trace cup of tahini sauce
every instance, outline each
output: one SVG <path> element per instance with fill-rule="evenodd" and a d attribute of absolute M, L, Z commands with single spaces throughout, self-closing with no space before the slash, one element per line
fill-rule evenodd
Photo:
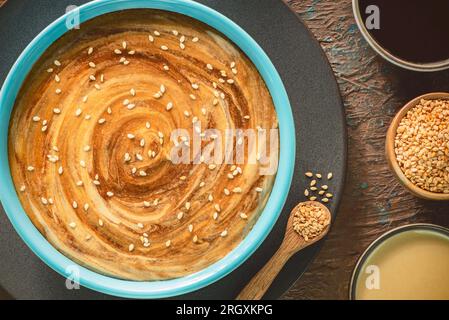
<path fill-rule="evenodd" d="M 357 300 L 449 300 L 449 229 L 434 225 L 426 224 L 414 224 L 397 228 L 386 233 L 372 243 L 360 258 L 354 270 L 350 285 L 350 299 Z"/>
<path fill-rule="evenodd" d="M 418 71 L 436 71 L 449 68 L 449 25 L 446 20 L 449 12 L 449 0 L 434 0 L 430 1 L 416 0 L 353 0 L 354 15 L 358 26 L 364 37 L 373 49 L 385 59 L 403 68 Z"/>

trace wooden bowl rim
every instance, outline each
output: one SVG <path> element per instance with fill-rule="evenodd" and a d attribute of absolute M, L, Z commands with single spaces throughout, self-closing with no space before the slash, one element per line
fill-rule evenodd
<path fill-rule="evenodd" d="M 449 93 L 445 92 L 431 92 L 433 93 L 428 93 L 415 98 L 410 101 L 401 108 L 392 121 L 388 130 L 386 138 L 386 155 L 387 161 L 391 170 L 398 179 L 400 183 L 414 195 L 427 200 L 449 201 L 449 194 L 431 192 L 420 188 L 411 182 L 405 175 L 401 169 L 396 159 L 394 148 L 394 143 L 397 129 L 401 121 L 408 111 L 417 105 L 422 99 L 433 100 L 441 99 L 449 101 Z"/>

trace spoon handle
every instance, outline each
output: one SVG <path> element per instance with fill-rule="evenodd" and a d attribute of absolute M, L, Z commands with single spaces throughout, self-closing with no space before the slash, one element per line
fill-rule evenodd
<path fill-rule="evenodd" d="M 282 269 L 285 264 L 289 259 L 293 253 L 292 251 L 286 250 L 281 246 L 268 262 L 251 280 L 245 287 L 237 297 L 236 300 L 260 300 L 264 295 L 276 277 Z"/>

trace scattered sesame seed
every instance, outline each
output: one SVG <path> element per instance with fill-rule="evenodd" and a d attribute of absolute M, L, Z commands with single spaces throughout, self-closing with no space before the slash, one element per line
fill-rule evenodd
<path fill-rule="evenodd" d="M 132 252 L 133 251 L 135 247 L 134 244 L 129 244 L 128 250 L 130 251 L 128 252 Z"/>
<path fill-rule="evenodd" d="M 70 228 L 75 229 L 76 227 L 76 223 L 74 222 L 70 222 L 69 225 Z"/>

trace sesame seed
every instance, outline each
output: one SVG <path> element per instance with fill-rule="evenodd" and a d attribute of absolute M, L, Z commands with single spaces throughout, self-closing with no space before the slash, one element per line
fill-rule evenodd
<path fill-rule="evenodd" d="M 150 42 L 154 42 L 154 37 L 151 35 L 149 35 L 148 38 Z"/>
<path fill-rule="evenodd" d="M 260 193 L 264 190 L 260 187 L 256 187 L 255 190 L 256 192 Z"/>
<path fill-rule="evenodd" d="M 130 55 L 134 55 L 135 54 L 135 50 L 130 50 L 132 51 L 128 51 L 129 56 Z"/>
<path fill-rule="evenodd" d="M 306 171 L 305 176 L 311 178 L 313 177 L 313 173 L 311 172 L 307 172 Z"/>
<path fill-rule="evenodd" d="M 183 51 L 186 47 L 184 43 L 180 43 L 180 47 Z"/>
<path fill-rule="evenodd" d="M 135 135 L 130 133 L 128 133 L 127 136 L 128 139 L 134 139 L 135 137 Z"/>
<path fill-rule="evenodd" d="M 69 222 L 69 227 L 73 229 L 77 228 L 76 227 L 76 223 L 75 222 L 71 222 L 70 224 Z"/>
<path fill-rule="evenodd" d="M 91 47 L 87 49 L 89 50 L 87 51 L 88 55 L 91 55 L 92 54 L 94 49 Z"/>
<path fill-rule="evenodd" d="M 99 125 L 100 124 L 104 124 L 106 121 L 106 119 L 102 118 L 98 120 Z"/>
<path fill-rule="evenodd" d="M 192 37 L 192 42 L 196 43 L 197 41 L 198 43 L 199 39 L 198 37 L 194 37 L 193 39 Z"/>
<path fill-rule="evenodd" d="M 80 162 L 80 166 L 84 168 L 86 167 L 86 164 L 84 160 L 81 160 Z"/>
<path fill-rule="evenodd" d="M 212 65 L 208 63 L 206 66 L 208 68 L 206 69 L 213 70 L 213 66 Z"/>
<path fill-rule="evenodd" d="M 61 62 L 59 60 L 55 60 L 54 63 L 55 65 L 59 67 L 60 65 L 61 67 Z"/>
<path fill-rule="evenodd" d="M 36 169 L 32 166 L 28 166 L 27 169 L 30 173 L 31 172 L 35 170 Z"/>
<path fill-rule="evenodd" d="M 184 214 L 182 211 L 177 214 L 177 219 L 180 220 L 183 218 Z"/>
<path fill-rule="evenodd" d="M 60 94 L 62 93 L 62 90 L 58 88 L 58 89 L 55 90 L 55 93 L 59 95 Z"/>
<path fill-rule="evenodd" d="M 60 114 L 61 112 L 62 111 L 58 108 L 54 108 L 53 111 L 55 114 Z"/>
<path fill-rule="evenodd" d="M 196 243 L 198 242 L 198 237 L 199 236 L 195 235 L 192 240 L 195 244 Z"/>
<path fill-rule="evenodd" d="M 24 185 L 23 185 L 20 187 L 20 191 L 23 192 L 26 190 L 26 186 Z"/>
<path fill-rule="evenodd" d="M 135 247 L 134 244 L 130 244 L 128 248 L 129 252 L 132 252 L 133 251 Z"/>
<path fill-rule="evenodd" d="M 327 179 L 330 180 L 333 178 L 333 174 L 331 171 L 329 174 L 328 172 Z"/>
<path fill-rule="evenodd" d="M 166 107 L 166 110 L 169 111 L 173 108 L 173 103 L 171 102 L 169 102 Z"/>
<path fill-rule="evenodd" d="M 219 235 L 222 237 L 226 237 L 228 235 L 228 231 L 226 230 L 225 230 Z"/>
<path fill-rule="evenodd" d="M 244 213 L 242 212 L 238 215 L 240 215 L 240 218 L 245 220 L 249 217 Z"/>
<path fill-rule="evenodd" d="M 98 223 L 100 227 L 104 226 L 104 222 L 101 218 L 100 220 L 99 218 Z"/>
<path fill-rule="evenodd" d="M 194 228 L 192 224 L 191 223 L 188 227 L 189 232 L 192 233 L 193 232 L 193 228 Z"/>
<path fill-rule="evenodd" d="M 171 240 L 167 240 L 169 241 L 166 241 L 165 245 L 167 246 L 165 247 L 170 247 L 171 245 Z"/>
<path fill-rule="evenodd" d="M 89 208 L 89 204 L 87 203 L 85 203 L 83 207 L 84 211 L 86 211 L 87 212 Z"/>
<path fill-rule="evenodd" d="M 40 121 L 40 117 L 39 116 L 35 116 L 31 119 L 35 122 L 39 122 Z"/>
<path fill-rule="evenodd" d="M 96 66 L 96 64 L 92 62 L 89 62 L 88 64 L 90 68 L 95 68 Z"/>
<path fill-rule="evenodd" d="M 58 174 L 61 175 L 63 174 L 63 168 L 61 165 L 58 169 Z"/>
<path fill-rule="evenodd" d="M 164 45 L 163 45 L 161 46 L 161 50 L 166 51 L 170 49 L 166 46 Z"/>
<path fill-rule="evenodd" d="M 95 81 L 96 79 L 97 78 L 93 75 L 90 75 L 89 78 L 91 81 Z"/>
<path fill-rule="evenodd" d="M 213 220 L 217 221 L 215 220 L 217 220 L 219 215 L 218 212 L 214 212 L 213 216 Z"/>
<path fill-rule="evenodd" d="M 143 203 L 145 208 L 146 206 L 147 208 L 151 206 L 151 203 L 147 201 L 144 201 Z"/>
<path fill-rule="evenodd" d="M 57 83 L 59 83 L 61 80 L 59 76 L 57 75 L 55 75 L 55 78 L 54 78 Z"/>
<path fill-rule="evenodd" d="M 160 36 L 161 35 L 160 32 L 159 33 L 156 29 L 154 32 L 155 37 L 156 36 Z"/>
<path fill-rule="evenodd" d="M 82 109 L 78 108 L 75 112 L 75 116 L 78 117 L 82 114 Z"/>
<path fill-rule="evenodd" d="M 114 193 L 110 191 L 108 191 L 107 194 L 108 197 L 113 197 L 114 195 Z"/>
<path fill-rule="evenodd" d="M 122 44 L 123 49 L 126 49 L 127 47 L 127 42 L 125 41 L 123 41 Z"/>
<path fill-rule="evenodd" d="M 128 104 L 127 107 L 128 110 L 131 110 L 135 108 L 137 106 L 134 104 Z"/>
<path fill-rule="evenodd" d="M 73 201 L 72 206 L 75 210 L 76 209 L 78 208 L 78 205 L 76 201 Z"/>

